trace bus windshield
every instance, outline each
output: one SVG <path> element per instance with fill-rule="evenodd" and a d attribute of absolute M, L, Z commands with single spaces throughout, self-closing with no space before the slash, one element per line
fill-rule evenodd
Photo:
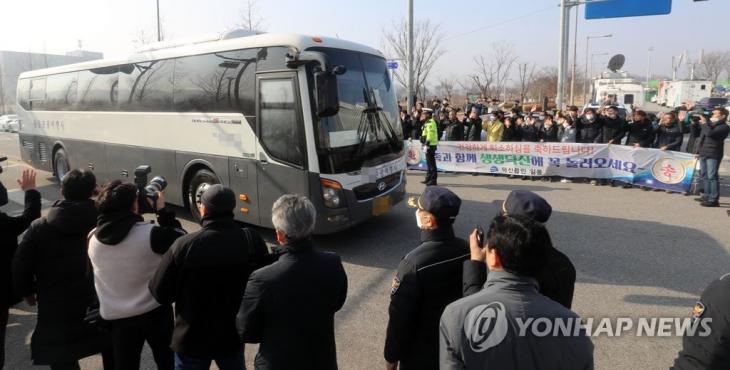
<path fill-rule="evenodd" d="M 319 151 L 350 147 L 361 155 L 384 146 L 394 146 L 394 152 L 399 152 L 402 148 L 402 130 L 399 120 L 397 103 L 395 99 L 394 88 L 384 59 L 372 55 L 336 49 L 317 48 L 313 49 L 325 53 L 330 66 L 343 65 L 347 71 L 337 77 L 340 108 L 337 115 L 320 119 L 319 123 L 315 129 L 317 133 L 317 144 Z"/>

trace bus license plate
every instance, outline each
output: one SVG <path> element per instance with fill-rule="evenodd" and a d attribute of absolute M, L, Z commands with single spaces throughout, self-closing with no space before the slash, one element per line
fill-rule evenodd
<path fill-rule="evenodd" d="M 373 209 L 372 213 L 375 217 L 383 214 L 389 212 L 392 207 L 392 200 L 390 196 L 386 195 L 387 196 L 378 197 L 373 200 Z"/>

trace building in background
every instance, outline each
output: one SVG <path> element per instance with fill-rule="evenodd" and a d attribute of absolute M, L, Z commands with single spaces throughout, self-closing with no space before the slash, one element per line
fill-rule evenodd
<path fill-rule="evenodd" d="M 16 88 L 18 76 L 23 72 L 33 70 L 70 64 L 99 59 L 103 59 L 103 53 L 81 50 L 75 50 L 62 55 L 7 51 L 0 51 L 0 114 L 13 113 L 16 100 Z"/>

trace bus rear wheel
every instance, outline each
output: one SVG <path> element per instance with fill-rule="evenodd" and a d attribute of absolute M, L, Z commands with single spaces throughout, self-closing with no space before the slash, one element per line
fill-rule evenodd
<path fill-rule="evenodd" d="M 60 182 L 63 178 L 70 170 L 70 166 L 68 160 L 67 154 L 66 154 L 64 149 L 58 149 L 54 155 L 53 165 L 55 173 L 56 179 Z"/>
<path fill-rule="evenodd" d="M 212 171 L 206 169 L 202 169 L 197 171 L 190 181 L 188 189 L 188 199 L 189 209 L 195 221 L 199 223 L 202 218 L 200 214 L 199 207 L 203 201 L 201 199 L 204 192 L 212 185 L 221 183 Z"/>

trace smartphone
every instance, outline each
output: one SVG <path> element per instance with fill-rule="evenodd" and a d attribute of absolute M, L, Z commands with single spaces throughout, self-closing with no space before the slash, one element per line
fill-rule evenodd
<path fill-rule="evenodd" d="M 484 246 L 484 232 L 481 226 L 477 225 L 475 228 L 477 231 L 477 242 L 480 248 L 483 248 Z"/>

